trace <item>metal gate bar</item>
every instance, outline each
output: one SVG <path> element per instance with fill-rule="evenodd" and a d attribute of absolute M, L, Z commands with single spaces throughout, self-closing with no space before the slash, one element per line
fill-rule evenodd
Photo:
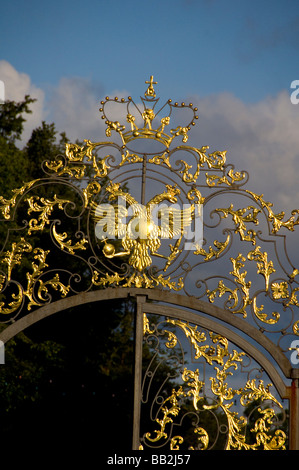
<path fill-rule="evenodd" d="M 141 392 L 142 370 L 142 357 L 143 335 L 143 307 L 146 301 L 146 296 L 140 295 L 136 295 L 137 302 L 135 314 L 135 353 L 134 376 L 134 397 L 133 420 L 133 441 L 132 446 L 133 450 L 138 450 L 140 445 L 140 425 L 141 403 Z"/>

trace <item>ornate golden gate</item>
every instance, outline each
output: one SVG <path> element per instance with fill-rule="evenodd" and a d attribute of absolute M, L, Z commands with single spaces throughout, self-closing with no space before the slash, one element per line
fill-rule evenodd
<path fill-rule="evenodd" d="M 299 223 L 299 210 L 294 210 L 288 220 L 283 212 L 277 215 L 264 197 L 245 188 L 249 176 L 226 162 L 226 151 L 208 153 L 209 146 L 198 148 L 187 145 L 189 131 L 196 122 L 198 110 L 191 104 L 167 102 L 160 107 L 152 76 L 138 106 L 132 98 L 106 98 L 101 104 L 100 112 L 106 124 L 106 137 L 115 136 L 117 142 L 66 144 L 65 154 L 43 164 L 45 177 L 28 182 L 13 191 L 11 199 L 0 198 L 0 208 L 7 236 L 1 255 L 0 287 L 1 291 L 0 313 L 2 322 L 7 324 L 0 335 L 4 343 L 35 322 L 69 307 L 99 300 L 132 298 L 136 300 L 133 449 L 242 449 L 299 449 L 299 422 L 297 350 L 299 344 L 298 271 L 286 254 L 284 230 L 293 231 Z M 177 120 L 180 113 L 185 121 L 179 124 Z"/>

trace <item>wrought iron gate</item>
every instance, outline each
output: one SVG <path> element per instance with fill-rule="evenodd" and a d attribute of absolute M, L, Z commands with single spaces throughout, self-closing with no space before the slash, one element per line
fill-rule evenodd
<path fill-rule="evenodd" d="M 298 271 L 287 255 L 283 231 L 293 231 L 299 223 L 299 210 L 294 210 L 288 219 L 284 213 L 275 214 L 271 202 L 245 188 L 249 176 L 226 162 L 226 151 L 208 152 L 208 147 L 197 148 L 187 145 L 189 131 L 196 122 L 198 110 L 191 104 L 167 102 L 160 106 L 151 76 L 140 106 L 131 98 L 108 98 L 101 102 L 100 112 L 106 124 L 106 137 L 114 134 L 118 142 L 67 144 L 65 154 L 43 164 L 44 177 L 29 182 L 14 190 L 10 199 L 0 198 L 0 207 L 7 236 L 1 254 L 0 288 L 2 296 L 0 306 L 1 321 L 7 325 L 0 335 L 4 343 L 36 321 L 71 306 L 108 298 L 134 297 L 137 301 L 135 331 L 134 415 L 133 449 L 272 449 L 299 448 L 299 423 L 297 349 L 299 342 L 298 291 Z M 179 110 L 186 121 L 178 125 Z"/>

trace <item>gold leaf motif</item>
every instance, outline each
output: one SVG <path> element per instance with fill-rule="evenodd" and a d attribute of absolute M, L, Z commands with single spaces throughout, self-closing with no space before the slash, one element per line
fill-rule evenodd
<path fill-rule="evenodd" d="M 241 313 L 245 319 L 247 315 L 246 307 L 252 303 L 252 299 L 250 299 L 250 293 L 251 281 L 246 282 L 247 271 L 240 272 L 240 268 L 244 267 L 244 263 L 245 259 L 241 253 L 235 258 L 230 258 L 233 265 L 233 271 L 229 272 L 235 277 L 235 282 L 240 285 L 243 294 L 241 298 L 242 304 L 239 308 L 237 308 L 239 301 L 238 288 L 234 289 L 234 290 L 227 287 L 221 279 L 219 282 L 217 288 L 211 291 L 207 288 L 207 295 L 211 304 L 215 300 L 217 293 L 220 298 L 226 293 L 230 293 L 228 300 L 233 302 L 233 304 L 227 307 L 235 313 Z"/>
<path fill-rule="evenodd" d="M 234 289 L 231 289 L 226 286 L 225 285 L 223 280 L 218 281 L 218 287 L 211 291 L 208 288 L 206 292 L 210 302 L 213 303 L 217 295 L 221 298 L 225 293 L 229 293 L 228 300 L 228 302 L 232 302 L 232 304 L 228 307 L 231 309 L 235 309 L 237 306 L 239 301 L 238 292 L 238 288 Z"/>
<path fill-rule="evenodd" d="M 18 290 L 18 294 L 12 293 L 11 296 L 13 300 L 10 303 L 9 301 L 5 307 L 5 302 L 0 302 L 0 313 L 5 315 L 9 315 L 17 311 L 20 306 L 21 306 L 23 298 L 23 294 L 21 286 L 17 283 Z M 0 283 L 0 287 L 2 287 L 1 285 Z"/>
<path fill-rule="evenodd" d="M 167 322 L 176 326 L 182 329 L 186 336 L 189 340 L 191 345 L 195 348 L 195 358 L 197 359 L 202 356 L 206 358 L 209 362 L 211 360 L 205 352 L 209 347 L 208 345 L 200 346 L 199 347 L 199 343 L 206 341 L 205 333 L 198 331 L 196 326 L 192 327 L 187 323 L 180 320 L 168 319 Z"/>
<path fill-rule="evenodd" d="M 188 387 L 190 388 L 186 394 L 186 396 L 193 396 L 193 405 L 194 409 L 198 411 L 198 402 L 203 399 L 203 397 L 199 395 L 204 385 L 204 382 L 199 380 L 199 370 L 197 369 L 194 371 L 189 370 L 185 367 L 184 370 L 182 374 L 182 380 L 187 383 Z"/>
<path fill-rule="evenodd" d="M 216 377 L 211 376 L 211 391 L 217 400 L 211 405 L 207 404 L 203 393 L 205 384 L 200 378 L 198 369 L 192 371 L 184 368 L 181 377 L 185 387 L 178 385 L 177 388 L 173 388 L 170 396 L 164 399 L 155 422 L 159 427 L 152 433 L 146 433 L 143 441 L 158 442 L 162 446 L 161 440 L 170 440 L 170 449 L 179 451 L 179 447 L 184 441 L 184 436 L 170 436 L 177 416 L 179 420 L 183 404 L 183 398 L 192 397 L 194 412 L 199 412 L 199 405 L 201 401 L 200 411 L 221 409 L 226 418 L 227 430 L 226 450 L 255 450 L 259 449 L 272 450 L 285 449 L 286 435 L 282 430 L 277 429 L 274 434 L 271 430 L 275 415 L 274 408 L 258 409 L 259 415 L 250 431 L 255 434 L 255 442 L 251 444 L 247 443 L 245 431 L 248 424 L 247 419 L 236 411 L 232 411 L 233 401 L 239 396 L 241 406 L 246 407 L 258 400 L 262 402 L 270 401 L 282 409 L 281 404 L 270 391 L 271 384 L 265 385 L 261 379 L 257 385 L 255 379 L 248 380 L 243 388 L 233 388 L 228 386 L 227 377 L 232 376 L 234 372 L 243 361 L 245 353 L 234 350 L 230 353 L 228 340 L 221 335 L 209 332 L 210 337 L 216 348 L 206 344 L 206 335 L 182 320 L 167 319 L 166 322 L 177 326 L 184 331 L 189 341 L 195 348 L 194 358 L 203 357 L 210 365 L 214 365 Z M 198 449 L 203 450 L 207 449 L 209 444 L 209 435 L 206 429 L 198 425 L 193 432 L 198 435 Z M 189 450 L 196 450 L 192 445 Z"/>
<path fill-rule="evenodd" d="M 170 331 L 165 329 L 164 331 L 163 329 L 163 333 L 167 335 L 168 339 L 168 340 L 165 344 L 167 348 L 171 349 L 175 347 L 177 343 L 177 339 L 176 334 Z"/>
<path fill-rule="evenodd" d="M 222 177 L 217 175 L 206 173 L 206 182 L 209 187 L 212 187 L 216 185 L 218 186 L 222 184 L 226 184 L 228 186 L 233 186 L 235 182 L 240 182 L 246 177 L 245 172 L 240 172 L 238 171 L 234 172 L 233 169 L 230 169 L 227 174 L 227 176 L 224 174 Z M 229 176 L 230 180 L 228 178 Z"/>
<path fill-rule="evenodd" d="M 8 265 L 7 281 L 11 281 L 11 274 L 14 266 L 21 263 L 22 255 L 25 252 L 34 254 L 34 259 L 39 262 L 31 261 L 32 272 L 27 272 L 26 275 L 27 283 L 26 290 L 24 289 L 17 283 L 18 289 L 18 294 L 12 294 L 13 301 L 9 303 L 7 308 L 3 302 L 0 303 L 0 313 L 7 314 L 13 313 L 21 306 L 24 296 L 28 297 L 29 302 L 27 306 L 27 310 L 30 311 L 33 306 L 41 306 L 45 300 L 43 295 L 48 295 L 48 290 L 47 286 L 50 286 L 61 293 L 61 297 L 65 297 L 68 293 L 71 286 L 66 286 L 60 281 L 58 273 L 55 274 L 53 278 L 45 282 L 38 278 L 43 274 L 45 268 L 47 268 L 46 258 L 49 253 L 49 250 L 46 251 L 40 248 L 35 248 L 32 252 L 32 246 L 22 237 L 19 242 L 12 244 L 12 250 L 6 252 L 4 257 L 1 262 Z M 34 298 L 34 288 L 38 280 L 39 285 L 37 292 L 37 299 Z M 4 277 L 3 278 L 1 283 L 1 288 L 3 287 Z"/>
<path fill-rule="evenodd" d="M 240 237 L 242 241 L 250 241 L 254 246 L 256 243 L 256 232 L 251 229 L 247 229 L 246 223 L 250 222 L 256 225 L 260 224 L 257 218 L 258 213 L 261 211 L 253 206 L 249 206 L 249 207 L 236 210 L 237 211 L 233 210 L 233 204 L 231 204 L 229 208 L 217 208 L 216 211 L 224 213 L 222 218 L 227 218 L 230 214 L 236 226 L 235 233 L 239 233 Z M 249 212 L 246 214 L 247 210 Z"/>
<path fill-rule="evenodd" d="M 168 435 L 166 431 L 166 425 L 173 423 L 173 417 L 177 416 L 180 410 L 178 398 L 185 395 L 182 386 L 177 390 L 173 389 L 171 395 L 164 400 L 161 407 L 162 417 L 156 419 L 157 424 L 161 427 L 153 432 L 157 435 L 155 437 L 151 437 L 151 433 L 146 433 L 145 438 L 151 442 L 157 442 L 163 438 L 167 439 Z"/>
<path fill-rule="evenodd" d="M 299 320 L 297 321 L 293 324 L 293 330 L 294 334 L 298 335 L 299 337 Z"/>
<path fill-rule="evenodd" d="M 228 234 L 226 239 L 224 242 L 220 242 L 216 240 L 213 243 L 216 248 L 216 249 L 210 246 L 207 252 L 204 248 L 203 248 L 199 246 L 194 253 L 194 254 L 204 256 L 204 260 L 206 261 L 210 261 L 214 256 L 216 260 L 224 251 L 228 245 L 230 240 L 230 234 Z"/>
<path fill-rule="evenodd" d="M 287 304 L 286 302 L 286 306 L 292 305 L 299 306 L 299 302 L 297 296 L 297 292 L 299 292 L 299 287 L 298 287 L 294 289 L 293 289 L 291 293 L 290 300 Z"/>
<path fill-rule="evenodd" d="M 244 388 L 239 388 L 238 393 L 241 397 L 240 402 L 244 407 L 253 401 L 260 400 L 258 399 L 266 400 L 270 400 L 275 403 L 282 409 L 282 406 L 271 393 L 269 389 L 273 384 L 269 384 L 265 387 L 261 379 L 259 382 L 258 388 L 254 379 L 252 380 L 248 380 Z"/>
<path fill-rule="evenodd" d="M 85 244 L 89 242 L 84 238 L 73 245 L 71 240 L 66 240 L 68 237 L 68 235 L 65 231 L 61 234 L 57 233 L 55 224 L 52 230 L 54 238 L 55 238 L 59 245 L 61 250 L 65 250 L 69 252 L 71 254 L 75 254 L 75 250 L 84 250 L 86 249 Z"/>
<path fill-rule="evenodd" d="M 240 273 L 240 268 L 244 267 L 244 263 L 245 259 L 240 253 L 236 259 L 230 258 L 233 265 L 233 271 L 229 272 L 235 277 L 236 282 L 240 285 L 243 292 L 242 300 L 243 304 L 241 308 L 233 312 L 236 313 L 242 313 L 244 318 L 247 316 L 246 307 L 251 304 L 252 301 L 249 294 L 250 293 L 251 281 L 246 282 L 247 271 Z"/>
<path fill-rule="evenodd" d="M 129 153 L 131 152 L 127 150 L 121 154 L 122 159 L 120 165 L 121 166 L 125 164 L 126 163 L 141 163 L 143 162 L 143 158 L 135 154 Z M 150 163 L 154 163 L 156 162 L 152 161 L 149 160 Z"/>
<path fill-rule="evenodd" d="M 273 318 L 268 318 L 268 314 L 267 314 L 263 312 L 264 306 L 264 305 L 259 306 L 261 307 L 257 307 L 256 301 L 256 297 L 254 297 L 253 300 L 252 304 L 253 306 L 253 311 L 255 315 L 258 319 L 264 323 L 271 324 L 275 324 L 279 321 L 280 317 L 280 314 L 277 312 L 272 312 L 271 314 Z"/>
<path fill-rule="evenodd" d="M 285 450 L 286 434 L 281 430 L 276 430 L 273 437 L 267 433 L 269 432 L 275 416 L 274 410 L 270 408 L 264 409 L 259 408 L 258 411 L 262 416 L 262 417 L 256 420 L 254 428 L 251 429 L 251 432 L 256 432 L 256 444 L 250 447 L 257 448 L 262 446 L 264 450 L 279 450 L 277 449 Z M 268 422 L 269 426 L 266 425 Z"/>
<path fill-rule="evenodd" d="M 288 283 L 284 281 L 280 283 L 276 282 L 275 282 L 271 284 L 271 288 L 274 300 L 275 299 L 280 299 L 280 298 L 284 299 L 289 298 Z"/>
<path fill-rule="evenodd" d="M 264 201 L 263 194 L 258 195 L 248 190 L 245 191 L 250 194 L 258 202 L 260 202 L 261 206 L 267 210 L 268 214 L 268 219 L 272 224 L 272 233 L 276 233 L 283 227 L 284 227 L 291 231 L 294 231 L 294 227 L 299 224 L 299 210 L 294 210 L 291 212 L 291 216 L 288 220 L 284 222 L 283 219 L 285 215 L 283 211 L 278 214 L 274 214 L 272 208 L 274 203 Z M 296 220 L 295 217 L 296 213 L 298 215 Z"/>
<path fill-rule="evenodd" d="M 148 334 L 153 334 L 155 330 L 156 329 L 151 330 L 150 327 L 149 321 L 146 314 L 144 312 L 143 317 L 143 335 Z"/>
<path fill-rule="evenodd" d="M 179 436 L 176 436 L 172 438 L 170 444 L 170 450 L 179 450 L 179 445 L 183 443 L 184 441 L 183 437 Z"/>
<path fill-rule="evenodd" d="M 208 446 L 209 442 L 209 436 L 207 432 L 204 428 L 200 427 L 196 427 L 194 430 L 194 433 L 198 435 L 199 450 L 206 450 Z M 192 447 L 191 445 L 190 450 L 195 450 L 193 446 Z"/>
<path fill-rule="evenodd" d="M 61 295 L 62 298 L 66 296 L 69 292 L 70 286 L 65 286 L 60 280 L 59 275 L 57 272 L 54 277 L 51 279 L 45 282 L 39 280 L 39 285 L 37 293 L 38 297 L 41 301 L 45 301 L 46 300 L 44 296 L 48 296 L 48 287 L 46 286 L 51 286 L 54 290 L 59 291 L 60 291 Z"/>
<path fill-rule="evenodd" d="M 11 214 L 10 215 L 11 208 L 15 206 L 16 204 L 17 198 L 23 194 L 26 190 L 31 188 L 39 179 L 35 179 L 35 180 L 29 182 L 25 184 L 20 188 L 11 191 L 15 194 L 14 195 L 10 200 L 6 199 L 2 196 L 0 196 L 0 210 L 2 213 L 4 218 L 8 220 L 9 219 Z"/>
<path fill-rule="evenodd" d="M 89 183 L 85 189 L 83 189 L 84 203 L 84 205 L 85 209 L 88 205 L 92 196 L 92 195 L 97 194 L 99 193 L 101 189 L 101 185 L 96 181 L 93 181 Z"/>
<path fill-rule="evenodd" d="M 44 229 L 45 225 L 49 224 L 49 217 L 52 213 L 56 204 L 60 210 L 64 210 L 63 209 L 64 204 L 70 203 L 72 201 L 65 199 L 61 199 L 54 195 L 54 199 L 50 200 L 43 197 L 33 196 L 26 198 L 29 206 L 27 213 L 30 214 L 33 212 L 40 212 L 38 219 L 30 219 L 29 224 L 28 234 L 31 235 L 33 231 L 41 231 Z M 41 204 L 38 203 L 40 200 Z"/>
<path fill-rule="evenodd" d="M 102 287 L 103 286 L 110 285 L 114 284 L 119 285 L 120 282 L 124 280 L 124 278 L 118 275 L 120 274 L 116 273 L 109 275 L 111 274 L 106 273 L 105 276 L 99 276 L 101 275 L 97 272 L 99 271 L 93 271 L 92 279 L 92 283 L 96 286 Z"/>
<path fill-rule="evenodd" d="M 12 270 L 13 269 L 15 265 L 19 265 L 21 264 L 22 256 L 24 252 L 31 252 L 32 248 L 32 247 L 22 236 L 20 240 L 21 241 L 12 243 L 12 247 L 11 251 L 7 251 L 4 255 L 4 257 L 1 261 L 1 264 L 7 264 L 8 268 L 7 269 L 7 280 L 9 281 L 11 280 L 11 276 Z"/>
<path fill-rule="evenodd" d="M 93 271 L 92 282 L 95 286 L 120 285 L 124 287 L 152 288 L 160 285 L 176 291 L 181 290 L 183 286 L 183 279 L 179 278 L 177 282 L 169 280 L 171 278 L 164 278 L 162 274 L 156 277 L 149 277 L 144 273 L 140 274 L 135 272 L 128 278 L 125 276 L 121 276 L 117 273 L 110 274 L 106 273 L 105 276 L 101 276 L 97 271 Z"/>
<path fill-rule="evenodd" d="M 267 252 L 262 253 L 260 250 L 261 246 L 257 246 L 254 250 L 248 253 L 248 259 L 257 261 L 257 266 L 258 268 L 257 273 L 263 275 L 265 279 L 265 288 L 268 292 L 269 286 L 269 279 L 271 274 L 275 272 L 274 266 L 272 261 L 268 261 L 268 256 Z"/>

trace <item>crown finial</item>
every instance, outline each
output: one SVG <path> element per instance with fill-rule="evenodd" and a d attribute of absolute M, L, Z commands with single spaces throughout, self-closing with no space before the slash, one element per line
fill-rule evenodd
<path fill-rule="evenodd" d="M 145 81 L 145 83 L 149 85 L 144 95 L 148 98 L 155 98 L 156 96 L 155 91 L 153 85 L 158 83 L 155 81 L 153 81 L 153 76 L 150 76 L 150 80 L 149 81 Z"/>
<path fill-rule="evenodd" d="M 176 101 L 173 105 L 170 98 L 157 112 L 153 110 L 160 98 L 156 99 L 156 95 L 154 87 L 157 83 L 151 75 L 150 79 L 145 82 L 148 86 L 144 94 L 145 98 L 141 98 L 144 108 L 142 111 L 135 103 L 130 95 L 127 100 L 116 97 L 113 99 L 106 96 L 106 101 L 101 101 L 101 108 L 99 109 L 102 114 L 102 117 L 107 125 L 106 132 L 107 137 L 110 137 L 112 131 L 118 132 L 122 140 L 123 146 L 136 139 L 153 139 L 160 142 L 168 148 L 176 136 L 181 136 L 184 143 L 188 141 L 188 133 L 198 116 L 196 114 L 197 108 L 194 108 L 192 102 L 188 105 L 182 102 L 180 106 Z M 182 126 L 180 125 L 175 128 L 170 128 L 168 135 L 164 130 L 170 123 L 170 115 L 173 108 L 185 108 L 188 107 L 193 115 L 190 122 Z M 108 114 L 105 113 L 105 104 L 113 102 L 127 106 L 126 122 L 130 124 L 131 129 L 127 131 L 125 123 L 110 119 Z M 143 120 L 143 127 L 140 126 L 140 120 L 136 121 L 136 117 L 132 113 L 135 107 Z M 160 115 L 160 126 L 158 114 L 163 112 L 163 116 Z"/>

